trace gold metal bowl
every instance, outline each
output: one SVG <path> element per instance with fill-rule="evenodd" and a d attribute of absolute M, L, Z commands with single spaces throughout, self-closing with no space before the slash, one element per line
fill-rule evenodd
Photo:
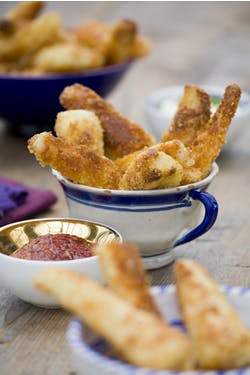
<path fill-rule="evenodd" d="M 2 254 L 11 255 L 16 250 L 20 248 L 39 236 L 49 234 L 60 234 L 58 233 L 74 235 L 85 239 L 91 242 L 100 244 L 110 242 L 116 240 L 121 240 L 120 234 L 113 229 L 102 224 L 74 219 L 60 219 L 54 218 L 52 219 L 39 219 L 23 221 L 7 225 L 1 228 L 0 229 L 0 251 Z"/>
<path fill-rule="evenodd" d="M 121 235 L 115 230 L 103 224 L 78 219 L 56 218 L 51 218 L 47 219 L 41 219 L 29 220 L 10 224 L 0 228 L 0 286 L 5 287 L 13 294 L 25 301 L 42 307 L 51 308 L 59 307 L 57 301 L 53 298 L 41 292 L 34 287 L 33 283 L 33 279 L 36 273 L 44 268 L 53 267 L 70 269 L 81 273 L 101 283 L 105 282 L 99 263 L 99 258 L 95 255 L 90 257 L 78 259 L 57 261 L 43 261 L 22 259 L 10 256 L 14 251 L 26 244 L 31 240 L 41 235 L 50 234 L 56 234 L 60 233 L 74 235 L 81 237 L 93 243 L 101 244 L 113 241 L 122 241 Z"/>

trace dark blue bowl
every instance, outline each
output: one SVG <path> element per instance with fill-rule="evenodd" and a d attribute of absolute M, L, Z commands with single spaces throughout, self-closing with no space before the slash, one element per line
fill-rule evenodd
<path fill-rule="evenodd" d="M 63 109 L 59 102 L 59 97 L 61 93 L 66 86 L 78 83 L 89 87 L 95 91 L 101 96 L 104 97 L 108 95 L 118 83 L 131 66 L 132 61 L 124 63 L 110 66 L 84 72 L 70 73 L 44 74 L 37 76 L 18 74 L 0 74 L 0 117 L 8 121 L 12 129 L 16 130 L 18 133 L 29 136 L 38 131 L 49 130 L 53 129 L 55 120 L 57 113 Z"/>

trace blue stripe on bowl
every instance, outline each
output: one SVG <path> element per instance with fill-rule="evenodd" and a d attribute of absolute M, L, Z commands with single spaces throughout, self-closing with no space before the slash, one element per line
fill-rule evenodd
<path fill-rule="evenodd" d="M 163 193 L 158 195 L 130 195 L 108 194 L 102 194 L 87 192 L 69 187 L 61 183 L 63 189 L 67 198 L 78 203 L 97 208 L 106 209 L 105 210 L 146 212 L 157 211 L 164 211 L 182 207 L 190 207 L 192 204 L 192 200 L 189 195 L 190 190 L 187 192 L 182 192 L 170 194 Z"/>
<path fill-rule="evenodd" d="M 81 333 L 83 328 L 82 323 L 78 318 L 74 318 L 70 323 L 67 334 L 67 336 L 70 346 L 74 348 L 75 352 L 83 358 L 87 358 L 89 366 L 93 365 L 97 365 L 100 371 L 100 374 L 110 374 L 111 368 L 113 372 L 119 374 L 119 370 L 123 371 L 123 373 L 134 375 L 250 375 L 250 368 L 240 369 L 235 369 L 227 371 L 187 371 L 183 372 L 177 371 L 159 370 L 155 370 L 144 368 L 140 368 L 136 366 L 123 362 L 119 360 L 108 357 L 99 352 L 95 350 L 95 343 L 94 348 L 87 345 L 82 339 Z M 100 339 L 99 345 L 105 339 Z"/>
<path fill-rule="evenodd" d="M 150 206 L 168 204 L 177 204 L 186 200 L 189 200 L 188 195 L 188 191 L 169 194 L 165 192 L 157 195 L 147 194 L 139 195 L 137 194 L 133 195 L 129 194 L 129 195 L 118 194 L 106 193 L 105 194 L 85 191 L 67 186 L 63 183 L 60 183 L 66 195 L 72 199 L 73 198 L 79 202 L 93 202 L 101 205 L 126 206 L 134 205 L 141 206 Z"/>
<path fill-rule="evenodd" d="M 98 208 L 115 211 L 127 211 L 132 212 L 130 211 L 142 212 L 163 211 L 184 207 L 189 207 L 192 205 L 192 201 L 190 199 L 186 199 L 182 201 L 178 202 L 173 202 L 165 204 L 161 203 L 157 206 L 153 204 L 149 204 L 146 206 L 142 207 L 143 202 L 139 204 L 140 209 L 139 207 L 138 209 L 138 204 L 134 204 L 132 203 L 129 205 L 118 204 L 106 203 L 103 202 L 100 204 L 94 202 L 86 199 L 79 198 L 66 192 L 66 196 L 70 199 L 78 203 L 82 204 L 96 208 Z"/>

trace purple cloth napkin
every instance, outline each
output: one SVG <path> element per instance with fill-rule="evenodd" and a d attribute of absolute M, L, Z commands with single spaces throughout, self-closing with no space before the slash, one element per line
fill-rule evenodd
<path fill-rule="evenodd" d="M 32 188 L 13 180 L 4 177 L 0 177 L 0 226 L 2 226 L 14 222 L 27 219 L 40 213 L 46 210 L 53 204 L 58 200 L 55 194 L 49 190 L 36 189 Z"/>
<path fill-rule="evenodd" d="M 24 202 L 26 197 L 28 193 L 25 189 L 20 187 L 3 184 L 0 183 L 0 217 L 4 217 L 4 212 L 15 208 Z"/>

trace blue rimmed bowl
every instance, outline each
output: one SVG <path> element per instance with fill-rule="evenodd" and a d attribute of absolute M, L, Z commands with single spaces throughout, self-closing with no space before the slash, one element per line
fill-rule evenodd
<path fill-rule="evenodd" d="M 58 171 L 51 170 L 63 188 L 70 212 L 72 217 L 92 221 L 99 220 L 116 229 L 121 233 L 123 240 L 136 243 L 140 250 L 145 268 L 149 269 L 158 268 L 169 263 L 174 260 L 174 252 L 172 251 L 175 247 L 193 240 L 207 232 L 212 227 L 216 220 L 218 211 L 218 205 L 216 199 L 206 190 L 218 172 L 218 167 L 215 162 L 210 173 L 205 179 L 190 185 L 180 186 L 175 188 L 156 190 L 138 191 L 110 190 L 100 189 L 73 183 L 62 176 Z M 206 212 L 202 219 L 202 211 Z"/>
<path fill-rule="evenodd" d="M 183 372 L 162 370 L 155 370 L 137 367 L 121 361 L 115 358 L 110 357 L 111 348 L 106 341 L 91 330 L 83 323 L 79 319 L 75 318 L 70 322 L 67 332 L 67 337 L 79 374 L 90 375 L 183 375 L 250 375 L 250 367 L 242 369 L 234 369 L 227 371 L 187 371 Z M 174 285 L 160 287 L 154 287 L 150 290 L 160 310 L 167 321 L 171 324 L 176 326 L 182 330 L 184 327 L 176 300 L 176 290 Z M 250 307 L 250 290 L 237 287 L 229 287 L 223 286 L 222 289 L 226 294 L 231 304 L 239 314 L 246 326 L 250 328 L 250 317 L 249 313 Z"/>
<path fill-rule="evenodd" d="M 29 136 L 40 131 L 53 129 L 55 120 L 57 113 L 63 109 L 59 102 L 59 96 L 65 87 L 77 83 L 87 86 L 97 92 L 100 96 L 105 97 L 113 90 L 132 65 L 133 61 L 128 62 L 91 70 L 81 72 L 67 73 L 47 73 L 39 75 L 18 74 L 8 73 L 0 74 L 0 117 L 8 121 L 13 130 L 21 134 Z"/>

